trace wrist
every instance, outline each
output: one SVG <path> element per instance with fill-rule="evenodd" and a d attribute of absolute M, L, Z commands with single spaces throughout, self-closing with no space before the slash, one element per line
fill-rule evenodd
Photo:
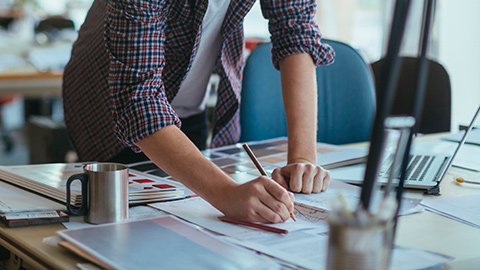
<path fill-rule="evenodd" d="M 232 193 L 238 185 L 237 183 L 232 180 L 229 176 L 224 174 L 217 178 L 214 185 L 209 188 L 207 192 L 203 197 L 213 205 L 213 206 L 222 211 L 224 207 L 224 205 L 231 196 Z"/>
<path fill-rule="evenodd" d="M 289 158 L 288 160 L 288 164 L 299 163 L 305 163 L 316 164 L 316 157 L 310 158 L 297 157 L 295 158 Z"/>
<path fill-rule="evenodd" d="M 316 136 L 315 132 L 309 132 L 306 134 L 292 134 L 288 139 L 288 164 L 295 163 L 310 163 L 315 164 L 317 157 L 317 149 Z"/>

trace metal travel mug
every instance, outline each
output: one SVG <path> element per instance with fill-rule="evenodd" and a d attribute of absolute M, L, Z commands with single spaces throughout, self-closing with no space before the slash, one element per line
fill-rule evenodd
<path fill-rule="evenodd" d="M 86 222 L 94 224 L 121 222 L 128 219 L 128 179 L 129 175 L 127 166 L 115 163 L 92 163 L 84 166 L 84 173 L 73 175 L 67 180 L 66 188 L 67 194 L 67 211 L 73 215 L 84 215 Z M 76 180 L 81 181 L 81 187 L 82 203 L 79 209 L 75 208 L 71 205 L 71 183 Z"/>

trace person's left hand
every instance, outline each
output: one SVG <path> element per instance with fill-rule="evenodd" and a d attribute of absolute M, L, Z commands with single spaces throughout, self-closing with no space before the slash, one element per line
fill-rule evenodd
<path fill-rule="evenodd" d="M 300 192 L 308 194 L 311 193 L 318 193 L 326 190 L 330 182 L 330 172 L 321 167 L 311 163 L 301 161 L 303 162 L 293 162 L 281 168 L 276 168 L 272 173 L 271 178 L 287 189 L 291 190 L 293 192 Z"/>

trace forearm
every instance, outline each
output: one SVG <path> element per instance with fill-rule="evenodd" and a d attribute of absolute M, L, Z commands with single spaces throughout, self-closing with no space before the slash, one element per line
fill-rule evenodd
<path fill-rule="evenodd" d="M 316 145 L 317 123 L 317 89 L 316 82 L 315 67 L 311 57 L 307 54 L 295 54 L 282 59 L 279 63 L 280 67 L 282 86 L 282 91 L 288 127 L 288 163 L 307 161 L 312 163 L 316 163 Z"/>
<path fill-rule="evenodd" d="M 221 196 L 226 188 L 236 185 L 228 176 L 210 161 L 203 157 L 199 150 L 195 146 L 178 127 L 172 125 L 164 128 L 138 142 L 137 146 L 154 162 L 175 179 L 179 181 L 196 193 L 204 198 L 218 208 L 220 208 L 221 201 Z"/>

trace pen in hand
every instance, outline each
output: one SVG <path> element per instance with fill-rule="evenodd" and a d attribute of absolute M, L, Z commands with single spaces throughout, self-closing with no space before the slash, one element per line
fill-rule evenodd
<path fill-rule="evenodd" d="M 248 145 L 249 144 L 244 143 L 242 146 L 248 155 L 255 166 L 262 176 L 264 176 L 268 177 L 268 175 L 267 173 L 256 157 L 251 149 Z M 290 216 L 296 223 L 296 219 L 295 216 L 293 212 L 290 212 Z"/>

